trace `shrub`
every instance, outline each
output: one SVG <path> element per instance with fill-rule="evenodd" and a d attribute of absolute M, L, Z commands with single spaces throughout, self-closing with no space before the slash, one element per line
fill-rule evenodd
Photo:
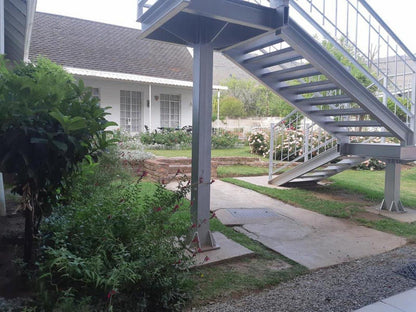
<path fill-rule="evenodd" d="M 249 135 L 248 140 L 250 148 L 250 152 L 253 154 L 257 154 L 266 157 L 269 151 L 269 138 L 267 134 L 265 132 L 261 131 L 255 131 Z"/>
<path fill-rule="evenodd" d="M 220 117 L 222 118 L 226 117 L 233 118 L 238 118 L 243 117 L 245 116 L 244 105 L 240 100 L 235 97 L 231 96 L 226 96 L 221 100 L 220 107 Z"/>
<path fill-rule="evenodd" d="M 120 172 L 108 170 L 111 162 L 88 168 L 74 182 L 73 190 L 66 198 L 68 204 L 60 206 L 42 225 L 43 251 L 39 266 L 39 287 L 43 301 L 42 308 L 51 311 L 62 311 L 63 305 L 79 309 L 81 304 L 87 311 L 179 311 L 189 297 L 190 283 L 186 272 L 192 258 L 186 253 L 183 237 L 188 234 L 191 224 L 187 207 L 183 207 L 182 194 L 170 192 L 161 186 L 148 183 L 126 183 L 119 179 Z"/>
<path fill-rule="evenodd" d="M 374 158 L 369 158 L 371 159 L 366 160 L 356 167 L 358 171 L 359 170 L 372 170 L 370 171 L 379 170 L 384 170 L 386 166 L 386 163 L 382 161 L 378 160 Z"/>
<path fill-rule="evenodd" d="M 275 153 L 274 157 L 278 160 L 284 160 L 289 161 L 294 159 L 302 154 L 303 150 L 304 139 L 304 135 L 303 131 L 295 129 L 289 128 L 290 129 L 285 129 L 283 135 L 279 135 L 277 143 L 275 147 Z"/>
<path fill-rule="evenodd" d="M 22 207 L 25 212 L 25 245 L 24 258 L 27 263 L 31 260 L 33 232 L 36 232 L 43 214 L 48 214 L 58 196 L 57 190 L 67 187 L 72 174 L 77 171 L 80 163 L 87 157 L 91 160 L 96 159 L 100 151 L 108 146 L 106 126 L 115 125 L 106 121 L 105 109 L 100 107 L 97 99 L 92 96 L 91 90 L 85 87 L 82 81 L 76 83 L 73 77 L 67 73 L 59 66 L 46 59 L 40 58 L 36 64 L 19 64 L 10 71 L 0 56 L 0 171 L 17 175 L 13 187 L 13 192 L 22 195 Z"/>
<path fill-rule="evenodd" d="M 140 134 L 140 140 L 142 144 L 146 145 L 155 146 L 160 145 L 166 148 L 171 148 L 176 147 L 183 148 L 187 148 L 191 147 L 192 135 L 190 132 L 182 130 L 165 129 L 163 130 L 155 130 L 152 132 L 144 132 Z"/>
<path fill-rule="evenodd" d="M 302 155 L 304 151 L 304 131 L 292 128 L 285 128 L 283 132 L 278 135 L 277 141 L 275 149 L 275 153 L 274 158 L 278 160 L 290 161 Z M 309 152 L 314 156 L 326 150 L 329 146 L 321 146 L 324 142 L 328 142 L 331 138 L 329 134 L 324 131 L 319 131 L 319 130 L 311 133 L 309 137 Z"/>
<path fill-rule="evenodd" d="M 226 131 L 220 130 L 215 132 L 212 136 L 212 148 L 217 149 L 222 149 L 231 148 L 235 147 L 238 143 L 238 135 L 229 131 Z"/>

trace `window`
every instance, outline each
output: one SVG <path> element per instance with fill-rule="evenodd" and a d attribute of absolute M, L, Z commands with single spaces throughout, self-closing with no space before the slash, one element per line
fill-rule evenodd
<path fill-rule="evenodd" d="M 98 88 L 91 88 L 92 96 L 92 97 L 97 98 L 99 102 L 97 103 L 100 103 L 100 89 Z"/>
<path fill-rule="evenodd" d="M 120 125 L 121 129 L 130 132 L 139 132 L 141 128 L 141 93 L 136 91 L 130 91 L 120 90 Z"/>
<path fill-rule="evenodd" d="M 180 125 L 180 115 L 181 99 L 180 95 L 176 95 L 160 94 L 160 109 L 161 117 L 160 119 L 161 127 L 172 128 L 178 128 Z"/>

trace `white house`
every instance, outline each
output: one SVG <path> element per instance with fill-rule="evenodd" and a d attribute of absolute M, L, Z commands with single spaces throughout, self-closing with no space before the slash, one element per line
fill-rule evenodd
<path fill-rule="evenodd" d="M 7 58 L 13 61 L 22 61 L 28 59 L 29 48 L 32 29 L 33 20 L 35 12 L 36 0 L 0 0 L 0 54 L 5 54 Z"/>
<path fill-rule="evenodd" d="M 36 0 L 0 0 L 0 55 L 4 55 L 9 59 L 13 61 L 22 61 L 27 60 L 28 56 L 33 20 L 36 4 Z M 2 172 L 0 172 L 0 217 L 5 217 L 7 214 Z"/>
<path fill-rule="evenodd" d="M 152 130 L 160 127 L 179 128 L 192 124 L 192 67 L 193 61 L 191 53 L 184 47 L 157 42 L 137 39 L 140 30 L 69 17 L 37 12 L 35 16 L 30 53 L 30 60 L 35 61 L 38 56 L 44 56 L 61 65 L 76 77 L 84 80 L 85 84 L 93 88 L 93 94 L 100 98 L 101 107 L 111 107 L 108 119 L 117 122 L 121 129 L 134 133 L 143 131 L 147 127 Z M 219 86 L 213 89 L 227 89 Z"/>

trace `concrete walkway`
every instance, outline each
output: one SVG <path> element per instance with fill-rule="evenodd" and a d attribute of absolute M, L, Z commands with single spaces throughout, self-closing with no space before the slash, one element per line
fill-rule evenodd
<path fill-rule="evenodd" d="M 333 265 L 359 258 L 377 254 L 405 245 L 406 240 L 396 236 L 353 224 L 347 220 L 329 217 L 303 209 L 292 206 L 253 191 L 220 181 L 216 181 L 211 187 L 211 210 L 215 211 L 218 218 L 225 224 L 240 225 L 239 230 L 279 253 L 311 269 L 315 269 Z"/>
<path fill-rule="evenodd" d="M 375 303 L 362 308 L 355 312 L 416 312 L 416 288 L 412 289 L 382 300 Z"/>

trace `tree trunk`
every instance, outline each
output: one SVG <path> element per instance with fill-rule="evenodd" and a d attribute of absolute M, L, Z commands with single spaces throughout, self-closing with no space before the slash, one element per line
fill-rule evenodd
<path fill-rule="evenodd" d="M 30 263 L 32 259 L 33 243 L 33 228 L 34 230 L 33 223 L 34 208 L 32 205 L 32 210 L 27 207 L 26 206 L 25 213 L 25 224 L 24 245 L 24 258 L 23 258 L 25 263 Z"/>

